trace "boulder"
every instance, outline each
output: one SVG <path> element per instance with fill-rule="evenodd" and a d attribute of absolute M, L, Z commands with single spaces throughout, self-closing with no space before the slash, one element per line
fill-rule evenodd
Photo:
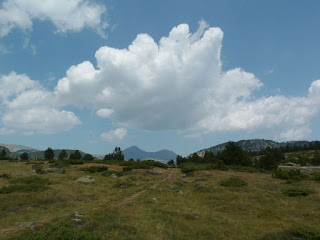
<path fill-rule="evenodd" d="M 75 183 L 91 184 L 94 184 L 95 183 L 95 179 L 92 177 L 88 175 L 87 176 L 81 177 L 76 180 Z"/>
<path fill-rule="evenodd" d="M 157 175 L 162 174 L 162 171 L 158 169 L 154 168 L 153 169 L 149 169 L 148 171 L 150 174 Z"/>
<path fill-rule="evenodd" d="M 113 173 L 108 177 L 113 178 L 117 178 L 118 176 L 114 173 Z"/>

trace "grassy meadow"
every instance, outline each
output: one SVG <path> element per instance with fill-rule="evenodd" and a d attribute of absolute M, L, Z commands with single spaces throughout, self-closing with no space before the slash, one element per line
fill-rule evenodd
<path fill-rule="evenodd" d="M 159 169 L 164 173 L 156 175 L 150 174 L 147 169 L 135 169 L 123 172 L 123 167 L 115 164 L 88 163 L 66 167 L 66 174 L 50 173 L 39 175 L 32 172 L 32 162 L 20 162 L 0 161 L 0 239 L 144 239 L 153 240 L 176 239 L 274 239 L 320 239 L 320 181 L 303 180 L 290 182 L 272 177 L 271 174 L 212 170 L 197 171 L 183 175 L 179 168 Z M 120 177 L 112 178 L 104 172 L 86 172 L 82 169 L 94 166 L 106 166 L 109 172 L 115 173 Z M 95 179 L 96 184 L 78 184 L 75 180 L 88 174 Z M 44 161 L 43 168 L 49 167 L 49 163 Z M 291 191 L 299 192 L 290 196 Z M 304 194 L 299 194 L 301 190 L 306 190 Z"/>

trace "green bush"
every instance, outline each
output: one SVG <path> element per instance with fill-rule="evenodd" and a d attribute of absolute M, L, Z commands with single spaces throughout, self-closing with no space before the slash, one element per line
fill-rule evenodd
<path fill-rule="evenodd" d="M 221 186 L 230 187 L 241 187 L 246 186 L 249 184 L 240 178 L 236 177 L 230 177 L 229 179 L 221 181 L 220 184 Z"/>
<path fill-rule="evenodd" d="M 145 160 L 141 161 L 119 161 L 119 165 L 128 167 L 132 167 L 134 169 L 149 169 L 153 167 L 166 168 L 164 169 L 168 168 L 168 165 L 157 161 L 151 160 Z"/>
<path fill-rule="evenodd" d="M 278 169 L 274 171 L 272 175 L 275 178 L 277 178 L 285 180 L 301 181 L 305 176 L 303 175 L 299 169 L 293 170 L 295 169 L 288 170 L 284 170 Z"/>
<path fill-rule="evenodd" d="M 79 170 L 87 172 L 91 173 L 102 172 L 109 170 L 108 169 L 108 167 L 104 166 L 90 166 L 92 167 L 82 168 Z"/>
<path fill-rule="evenodd" d="M 309 189 L 295 188 L 288 188 L 290 189 L 285 189 L 281 192 L 285 195 L 290 197 L 305 196 L 309 196 L 307 195 L 311 194 L 315 192 Z"/>

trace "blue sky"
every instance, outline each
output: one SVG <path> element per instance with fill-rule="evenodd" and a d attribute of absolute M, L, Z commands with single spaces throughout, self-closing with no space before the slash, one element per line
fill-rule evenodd
<path fill-rule="evenodd" d="M 134 145 L 148 151 L 155 151 L 166 148 L 183 155 L 226 141 L 253 138 L 262 138 L 282 141 L 303 139 L 312 140 L 319 139 L 320 87 L 320 46 L 319 14 L 320 6 L 319 1 L 190 1 L 186 0 L 166 1 L 128 0 L 116 1 L 72 0 L 68 1 L 6 0 L 0 2 L 0 142 L 24 145 L 40 149 L 51 148 L 74 148 L 93 153 L 109 153 L 117 146 L 124 148 Z"/>

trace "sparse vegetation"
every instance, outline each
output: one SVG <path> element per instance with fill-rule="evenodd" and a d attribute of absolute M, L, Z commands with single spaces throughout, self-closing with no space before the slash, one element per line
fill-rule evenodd
<path fill-rule="evenodd" d="M 304 196 L 308 196 L 308 195 L 313 193 L 315 192 L 309 189 L 295 188 L 288 188 L 290 189 L 285 189 L 282 191 L 284 195 L 291 197 Z"/>
<path fill-rule="evenodd" d="M 79 170 L 87 172 L 91 173 L 102 172 L 109 170 L 108 169 L 108 167 L 104 166 L 90 166 L 92 167 L 82 168 Z"/>

